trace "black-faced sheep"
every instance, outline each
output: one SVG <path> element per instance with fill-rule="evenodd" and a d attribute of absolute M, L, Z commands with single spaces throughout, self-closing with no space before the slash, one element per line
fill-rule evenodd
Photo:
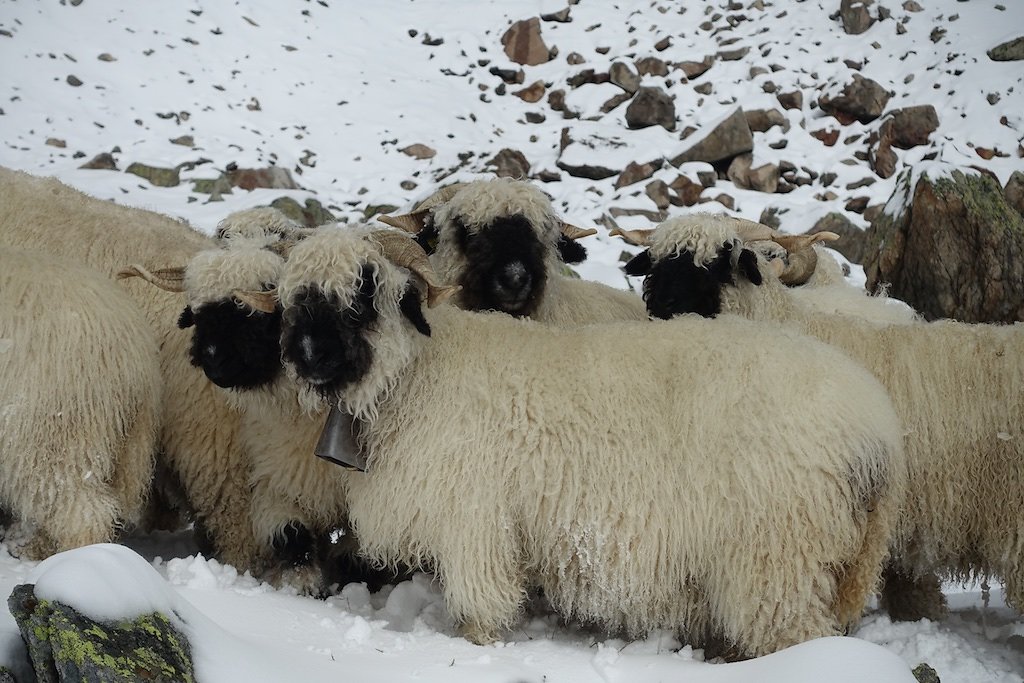
<path fill-rule="evenodd" d="M 293 248 L 276 292 L 283 309 L 282 351 L 290 374 L 355 418 L 368 472 L 350 475 L 349 512 L 364 552 L 377 561 L 429 567 L 439 574 L 449 610 L 473 640 L 485 643 L 515 621 L 528 586 L 538 586 L 563 616 L 637 634 L 656 628 L 680 629 L 696 642 L 712 634 L 733 643 L 736 654 L 761 655 L 815 637 L 833 634 L 857 618 L 875 582 L 888 543 L 890 518 L 902 487 L 901 430 L 888 399 L 877 380 L 830 347 L 782 329 L 771 332 L 771 342 L 751 346 L 746 340 L 761 328 L 735 317 L 563 328 L 441 305 L 424 316 L 417 284 L 405 267 L 423 278 L 433 299 L 441 292 L 421 250 L 402 235 L 357 229 L 324 229 Z"/>
<path fill-rule="evenodd" d="M 633 293 L 562 275 L 563 262 L 577 262 L 585 259 L 585 250 L 573 240 L 591 233 L 566 224 L 557 217 L 548 197 L 530 182 L 501 178 L 446 187 L 410 214 L 381 220 L 417 234 L 417 240 L 431 255 L 431 263 L 442 279 L 461 285 L 462 289 L 452 300 L 458 307 L 470 310 L 494 310 L 551 323 L 566 325 L 646 319 L 642 301 Z"/>
<path fill-rule="evenodd" d="M 122 285 L 145 316 L 158 339 L 164 399 L 160 425 L 160 455 L 167 470 L 184 487 L 187 500 L 194 509 L 197 524 L 221 559 L 242 569 L 250 567 L 257 553 L 249 521 L 250 498 L 244 458 L 238 434 L 239 416 L 230 409 L 223 394 L 189 363 L 189 332 L 175 328 L 174 323 L 183 306 L 182 298 L 161 293 L 142 282 L 130 281 Z M 34 249 L 90 266 L 110 276 L 129 263 L 141 261 L 151 268 L 187 262 L 195 253 L 216 245 L 216 241 L 169 217 L 89 197 L 57 181 L 0 168 L 0 243 Z"/>
<path fill-rule="evenodd" d="M 894 565 L 888 569 L 883 602 L 895 617 L 941 616 L 945 601 L 931 572 L 957 580 L 997 576 L 1005 582 L 1006 600 L 1018 610 L 1024 610 L 1024 550 L 1020 510 L 1024 510 L 1024 376 L 1024 325 L 965 324 L 952 321 L 923 322 L 904 309 L 860 292 L 849 307 L 841 301 L 829 309 L 820 300 L 808 305 L 797 290 L 784 287 L 759 261 L 763 283 L 755 285 L 747 268 L 733 268 L 728 281 L 717 279 L 713 283 L 697 270 L 685 276 L 665 254 L 685 254 L 702 265 L 730 259 L 731 236 L 719 232 L 709 235 L 706 222 L 670 221 L 656 230 L 651 241 L 649 278 L 676 279 L 678 288 L 717 288 L 720 310 L 759 320 L 790 322 L 799 330 L 839 347 L 874 373 L 888 389 L 907 431 L 906 450 L 912 486 L 901 522 L 900 542 L 894 547 Z M 648 306 L 661 318 L 695 309 L 678 305 L 681 299 L 662 299 L 663 286 L 654 282 L 648 290 Z M 705 241 L 712 249 L 707 254 L 694 253 L 687 245 Z"/>
<path fill-rule="evenodd" d="M 87 267 L 32 251 L 0 246 L 0 504 L 36 531 L 24 551 L 34 559 L 87 544 L 109 542 L 121 528 L 138 523 L 152 478 L 163 391 L 155 335 L 135 304 L 109 277 Z"/>

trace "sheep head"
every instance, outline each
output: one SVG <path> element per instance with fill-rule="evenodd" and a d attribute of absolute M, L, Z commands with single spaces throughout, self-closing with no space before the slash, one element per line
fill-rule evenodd
<path fill-rule="evenodd" d="M 437 305 L 458 289 L 438 284 L 424 252 L 411 238 L 395 231 L 371 231 L 366 228 L 327 227 L 293 248 L 276 292 L 283 308 L 281 345 L 283 359 L 290 375 L 319 398 L 344 403 L 347 412 L 361 416 L 372 414 L 377 396 L 388 389 L 414 355 L 418 338 L 431 335 L 430 327 L 422 312 L 420 283 L 425 284 L 427 305 Z"/>
<path fill-rule="evenodd" d="M 594 233 L 565 223 L 555 217 L 550 200 L 529 182 L 498 178 L 446 187 L 422 203 L 410 214 L 381 218 L 383 222 L 415 234 L 418 243 L 429 253 L 435 254 L 433 260 L 444 279 L 458 282 L 464 288 L 458 302 L 461 307 L 473 310 L 496 310 L 519 316 L 530 316 L 542 301 L 550 272 L 557 270 L 557 260 L 575 264 L 585 259 L 587 250 L 575 241 Z"/>
<path fill-rule="evenodd" d="M 813 273 L 816 257 L 811 246 L 814 242 L 834 238 L 830 232 L 811 236 L 787 236 L 762 225 L 721 215 L 699 214 L 670 220 L 649 231 L 612 231 L 632 243 L 650 247 L 626 264 L 626 273 L 644 277 L 644 298 L 650 315 L 665 319 L 684 313 L 697 313 L 704 317 L 713 317 L 721 312 L 723 289 L 744 280 L 759 287 L 764 279 L 759 264 L 765 262 L 767 251 L 754 246 L 760 244 L 769 244 L 782 249 L 778 258 L 767 263 L 771 273 L 787 285 L 794 280 L 805 281 Z"/>
<path fill-rule="evenodd" d="M 276 380 L 282 370 L 279 347 L 281 311 L 273 302 L 256 295 L 274 288 L 284 262 L 281 257 L 258 242 L 236 238 L 229 248 L 212 249 L 197 253 L 185 268 L 153 272 L 137 267 L 129 274 L 140 276 L 158 287 L 186 293 L 187 303 L 178 320 L 181 329 L 193 328 L 189 353 L 192 365 L 201 368 L 211 382 L 222 388 L 236 390 L 251 390 L 268 386 Z"/>

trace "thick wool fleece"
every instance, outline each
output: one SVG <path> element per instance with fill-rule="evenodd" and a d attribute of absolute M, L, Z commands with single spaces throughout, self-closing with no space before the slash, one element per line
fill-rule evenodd
<path fill-rule="evenodd" d="M 174 325 L 185 304 L 184 297 L 161 291 L 136 278 L 120 284 L 142 311 L 158 341 L 164 394 L 163 409 L 160 419 L 160 453 L 166 467 L 185 488 L 186 496 L 202 526 L 210 535 L 220 558 L 242 569 L 250 568 L 256 553 L 249 518 L 250 499 L 244 454 L 240 448 L 238 433 L 239 416 L 228 407 L 223 392 L 209 382 L 200 370 L 191 366 L 188 353 L 190 333 Z M 110 276 L 129 264 L 140 263 L 152 269 L 183 265 L 199 251 L 216 246 L 216 241 L 164 215 L 94 199 L 53 179 L 35 177 L 0 167 L 0 186 L 5 200 L 0 204 L 0 243 L 38 250 L 90 266 Z"/>
<path fill-rule="evenodd" d="M 0 499 L 6 509 L 38 530 L 27 551 L 37 559 L 54 552 L 111 540 L 118 529 L 139 521 L 152 478 L 162 404 L 162 385 L 155 335 L 133 301 L 111 279 L 96 270 L 34 251 L 0 247 L 0 398 Z"/>

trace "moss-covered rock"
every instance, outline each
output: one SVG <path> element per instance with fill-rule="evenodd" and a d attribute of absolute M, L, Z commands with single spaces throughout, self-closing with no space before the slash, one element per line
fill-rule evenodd
<path fill-rule="evenodd" d="M 101 623 L 84 616 L 64 604 L 37 599 L 32 584 L 15 586 L 7 604 L 18 625 L 26 644 L 37 681 L 44 683 L 71 681 L 88 681 L 92 683 L 128 683 L 142 680 L 181 683 L 192 683 L 195 679 L 189 645 L 185 637 L 176 630 L 165 615 L 156 613 L 117 623 Z"/>
<path fill-rule="evenodd" d="M 929 319 L 952 318 L 968 322 L 1012 322 L 1024 320 L 1024 218 L 1008 205 L 999 184 L 987 175 L 937 168 L 937 173 L 907 171 L 898 179 L 893 197 L 868 230 L 868 243 L 863 264 L 869 290 L 889 282 L 891 295 L 907 302 Z"/>
<path fill-rule="evenodd" d="M 232 186 L 230 179 L 226 175 L 222 174 L 216 178 L 192 179 L 193 185 L 192 192 L 199 194 L 207 194 L 213 196 L 218 196 L 222 194 L 232 194 Z"/>
<path fill-rule="evenodd" d="M 145 179 L 154 185 L 164 187 L 173 187 L 180 184 L 179 168 L 161 168 L 135 162 L 131 164 L 125 171 Z"/>
<path fill-rule="evenodd" d="M 397 206 L 389 204 L 376 204 L 374 205 L 367 205 L 363 211 L 364 218 L 368 220 L 374 216 L 381 214 L 391 214 L 398 210 Z"/>
<path fill-rule="evenodd" d="M 336 222 L 337 218 L 317 200 L 310 198 L 306 198 L 304 207 L 291 197 L 280 197 L 271 202 L 270 206 L 279 210 L 291 219 L 308 227 L 316 227 L 329 223 Z"/>

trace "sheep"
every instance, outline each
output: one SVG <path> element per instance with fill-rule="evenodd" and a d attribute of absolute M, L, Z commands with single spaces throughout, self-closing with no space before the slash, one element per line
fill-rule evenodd
<path fill-rule="evenodd" d="M 760 655 L 818 636 L 834 634 L 857 619 L 875 582 L 888 543 L 891 516 L 904 484 L 900 425 L 879 382 L 830 347 L 782 328 L 770 333 L 771 342 L 754 347 L 743 340 L 762 328 L 736 317 L 562 328 L 507 316 L 438 306 L 425 316 L 413 272 L 427 283 L 428 307 L 454 292 L 439 286 L 421 249 L 401 234 L 325 228 L 293 248 L 275 293 L 259 295 L 282 306 L 282 352 L 287 372 L 311 394 L 352 416 L 367 472 L 349 475 L 349 514 L 365 554 L 386 566 L 400 562 L 437 571 L 449 611 L 472 641 L 485 643 L 514 622 L 528 585 L 540 587 L 560 615 L 636 635 L 657 628 L 681 629 L 697 643 L 712 634 L 733 644 L 738 655 Z M 702 380 L 714 382 L 713 391 L 695 391 Z M 622 353 L 642 338 L 642 353 Z"/>
<path fill-rule="evenodd" d="M 237 211 L 219 224 L 231 225 L 236 235 L 222 241 L 222 247 L 197 253 L 185 267 L 164 270 L 156 275 L 137 265 L 123 270 L 122 275 L 137 275 L 165 290 L 185 293 L 187 305 L 178 324 L 192 329 L 191 362 L 204 370 L 209 379 L 227 392 L 230 403 L 242 413 L 241 436 L 251 473 L 253 530 L 265 561 L 264 577 L 276 584 L 289 584 L 308 594 L 322 595 L 326 592 L 324 571 L 342 565 L 341 581 L 364 581 L 373 587 L 395 577 L 376 572 L 353 557 L 355 543 L 347 526 L 345 471 L 327 461 L 312 458 L 326 416 L 319 402 L 301 406 L 293 384 L 283 378 L 280 356 L 280 309 L 256 309 L 246 292 L 264 290 L 277 282 L 289 241 L 262 230 L 268 216 Z M 320 541 L 341 528 L 347 538 L 330 549 Z"/>
<path fill-rule="evenodd" d="M 417 241 L 431 253 L 432 264 L 442 279 L 460 284 L 463 288 L 452 300 L 458 307 L 471 310 L 494 310 L 560 325 L 571 325 L 624 320 L 642 320 L 646 318 L 643 302 L 633 293 L 563 275 L 563 262 L 577 262 L 585 259 L 585 250 L 573 240 L 593 233 L 566 224 L 556 217 L 550 201 L 539 189 L 525 181 L 497 178 L 448 187 L 431 197 L 409 214 L 381 219 L 385 223 L 417 234 Z"/>
<path fill-rule="evenodd" d="M 162 390 L 155 334 L 129 297 L 106 276 L 88 267 L 27 250 L 0 246 L 0 503 L 23 522 L 37 530 L 23 550 L 33 560 L 84 545 L 111 541 L 118 531 L 139 521 L 152 477 Z"/>
<path fill-rule="evenodd" d="M 959 581 L 997 576 L 1003 579 L 1007 603 L 1024 612 L 1024 548 L 1021 511 L 1024 507 L 1024 380 L 1024 325 L 968 324 L 950 321 L 926 322 L 898 307 L 890 319 L 884 301 L 860 294 L 863 315 L 848 314 L 845 305 L 829 310 L 807 302 L 767 273 L 760 285 L 754 284 L 754 269 L 737 268 L 731 272 L 732 281 L 716 279 L 722 310 L 758 320 L 788 322 L 797 329 L 840 348 L 876 375 L 885 385 L 908 432 L 906 451 L 913 486 L 901 518 L 901 529 L 881 600 L 895 618 L 941 617 L 946 605 L 934 573 Z M 690 287 L 686 282 L 703 281 L 697 288 L 711 287 L 705 270 L 684 275 L 671 264 L 689 259 L 713 269 L 717 260 L 733 258 L 729 248 L 735 236 L 709 230 L 701 221 L 670 221 L 655 229 L 644 268 L 649 309 L 661 318 L 690 310 L 660 299 L 665 291 Z M 695 244 L 707 244 L 707 251 L 693 250 Z M 874 316 L 868 305 L 883 311 Z M 678 260 L 665 256 L 678 253 Z M 755 267 L 767 271 L 759 261 Z"/>
<path fill-rule="evenodd" d="M 194 513 L 198 540 L 209 539 L 213 547 L 201 547 L 204 552 L 216 551 L 217 557 L 243 570 L 252 567 L 257 553 L 249 519 L 250 500 L 244 456 L 239 439 L 239 415 L 229 408 L 225 396 L 188 362 L 189 333 L 174 328 L 173 322 L 182 308 L 181 298 L 159 293 L 142 282 L 130 282 L 123 284 L 130 298 L 138 305 L 158 339 L 163 392 L 163 409 L 160 419 L 160 452 L 165 468 L 182 486 Z M 30 248 L 92 267 L 112 277 L 124 265 L 140 260 L 152 267 L 170 263 L 183 263 L 200 251 L 216 245 L 214 240 L 173 219 L 148 211 L 120 206 L 87 196 L 55 180 L 0 168 L 0 183 L 4 198 L 0 212 L 0 244 Z"/>

